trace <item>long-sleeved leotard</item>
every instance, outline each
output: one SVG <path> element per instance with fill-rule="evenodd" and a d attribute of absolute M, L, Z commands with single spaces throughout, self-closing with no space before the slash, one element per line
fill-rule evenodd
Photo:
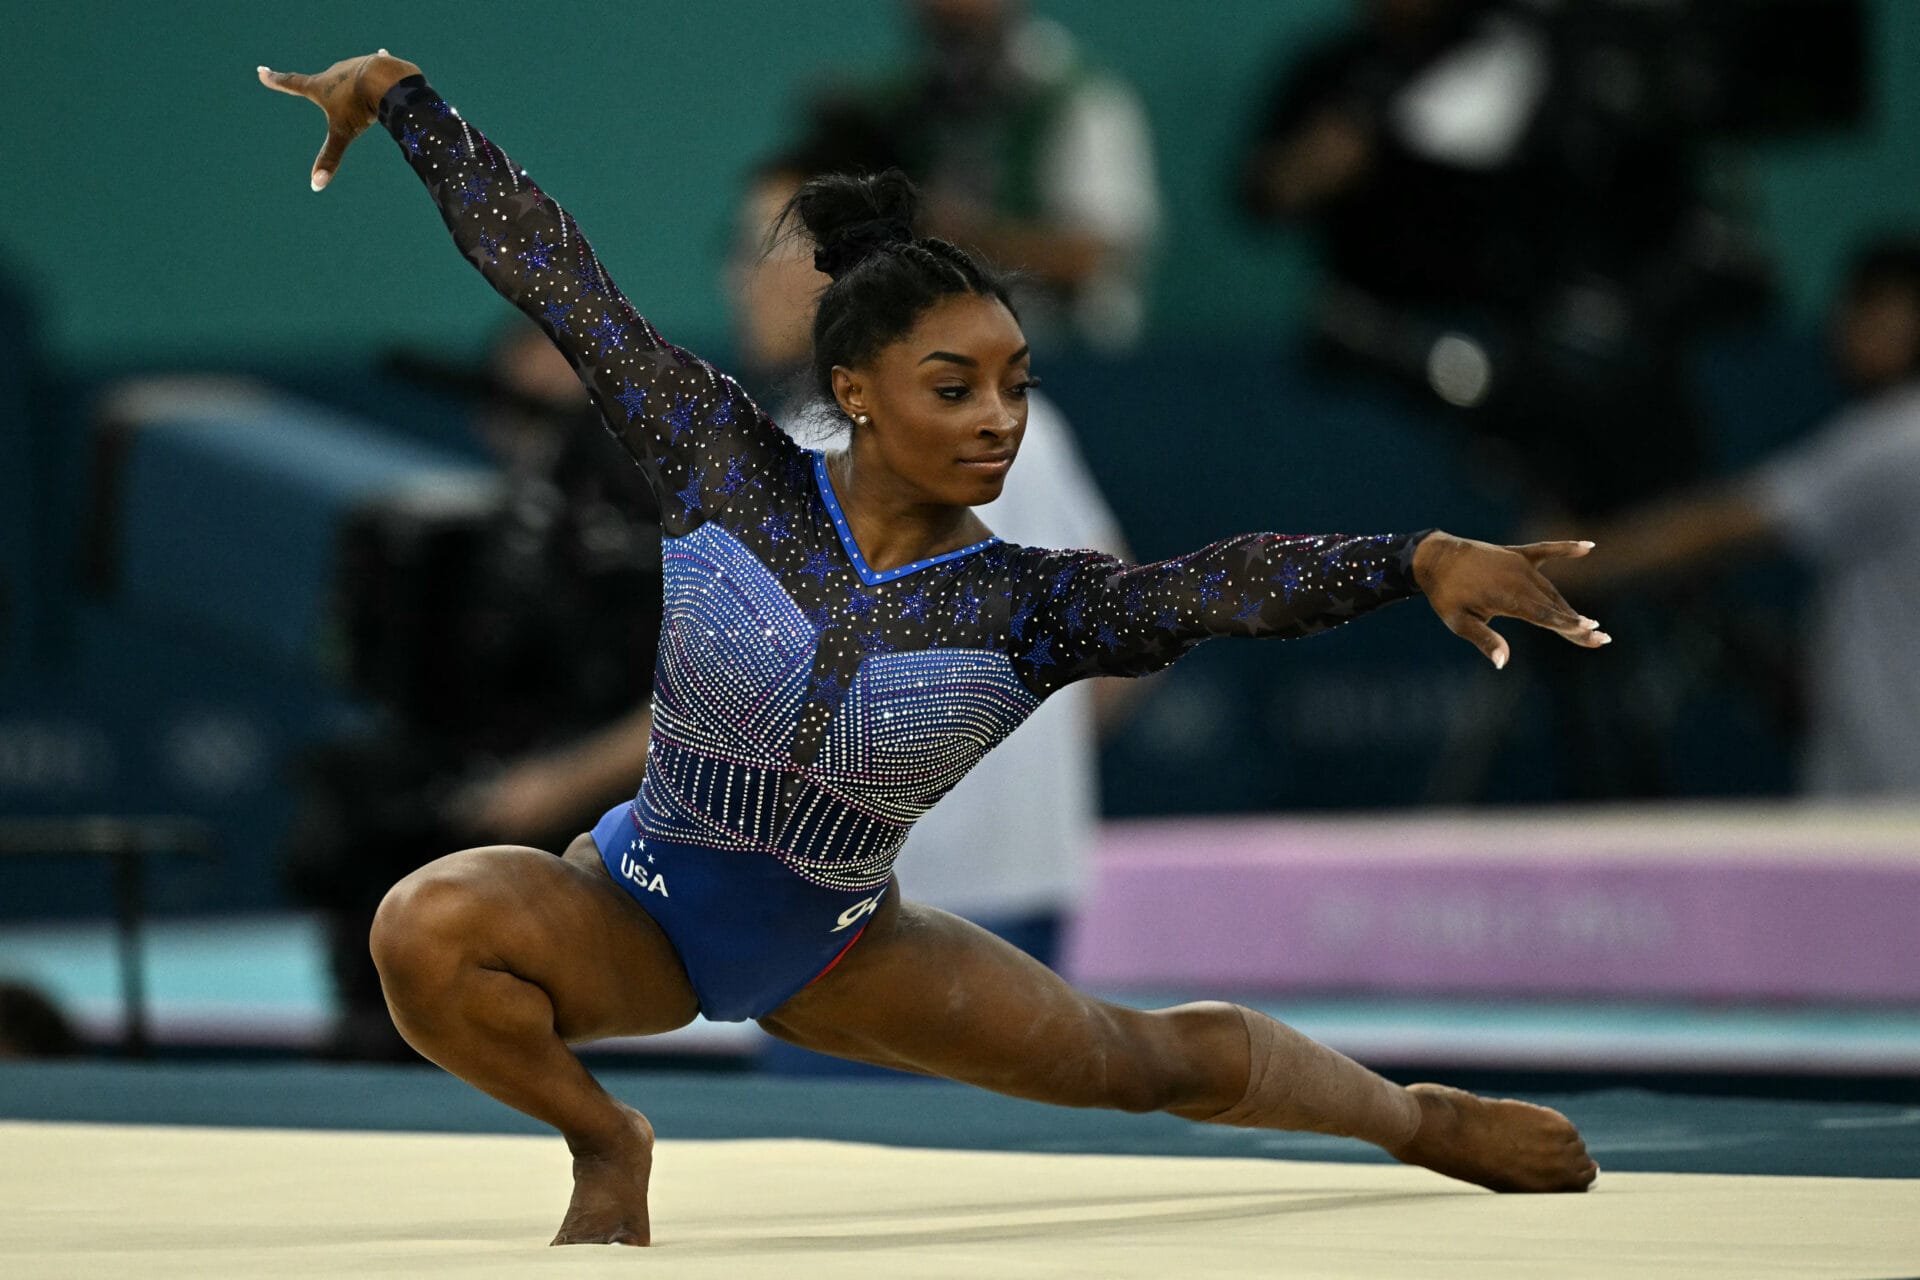
<path fill-rule="evenodd" d="M 665 594 L 650 762 L 634 808 L 644 834 L 687 845 L 765 852 L 814 885 L 851 892 L 884 885 L 909 825 L 1054 690 L 1088 675 L 1142 675 L 1164 667 L 1209 636 L 1299 636 L 1321 631 L 1415 591 L 1410 564 L 1419 535 L 1242 535 L 1180 558 L 1134 568 L 1095 552 L 1030 549 L 992 540 L 882 573 L 866 565 L 841 513 L 822 457 L 791 442 L 731 378 L 662 338 L 613 285 L 570 216 L 417 76 L 388 92 L 378 114 L 434 197 L 458 246 L 497 291 L 540 324 L 572 361 L 602 415 L 658 491 L 663 517 Z"/>

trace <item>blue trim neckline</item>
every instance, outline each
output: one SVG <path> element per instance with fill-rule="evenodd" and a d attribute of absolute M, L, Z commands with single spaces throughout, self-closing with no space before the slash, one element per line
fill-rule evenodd
<path fill-rule="evenodd" d="M 975 553 L 1002 540 L 994 535 L 972 545 L 908 564 L 882 573 L 876 573 L 869 568 L 851 533 L 831 482 L 824 453 L 810 450 L 813 455 L 816 484 L 834 525 L 841 545 L 856 573 L 865 585 L 872 586 L 883 584 L 939 564 Z"/>

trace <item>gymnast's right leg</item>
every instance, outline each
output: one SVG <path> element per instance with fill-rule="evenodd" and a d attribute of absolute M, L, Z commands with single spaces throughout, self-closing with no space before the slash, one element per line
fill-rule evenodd
<path fill-rule="evenodd" d="M 816 1051 L 945 1077 L 1003 1093 L 1058 1105 L 1166 1112 L 1195 1121 L 1255 1128 L 1315 1131 L 1359 1138 L 1383 1147 L 1399 1159 L 1499 1191 L 1584 1191 L 1597 1171 L 1573 1125 L 1556 1112 L 1521 1102 L 1485 1099 L 1430 1084 L 1402 1088 L 1271 1018 L 1238 1006 L 1212 1001 L 1150 1012 L 1124 1008 L 1085 995 L 1015 948 L 958 917 L 899 899 L 890 894 L 860 940 L 831 971 L 759 1022 L 776 1036 Z"/>
<path fill-rule="evenodd" d="M 376 915 L 370 941 L 390 1011 L 401 1034 L 425 1057 L 495 1098 L 560 1130 L 574 1156 L 575 1189 L 555 1243 L 649 1243 L 647 1189 L 654 1135 L 643 1115 L 606 1094 L 567 1045 L 610 1036 L 657 1034 L 691 1022 L 698 1002 L 682 966 L 659 926 L 605 874 L 590 836 L 581 836 L 561 859 L 532 848 L 496 845 L 448 855 L 410 874 L 389 892 Z"/>

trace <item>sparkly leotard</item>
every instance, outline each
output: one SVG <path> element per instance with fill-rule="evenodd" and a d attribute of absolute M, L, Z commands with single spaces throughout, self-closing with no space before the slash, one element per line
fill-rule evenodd
<path fill-rule="evenodd" d="M 1181 558 L 1133 568 L 1100 553 L 1014 547 L 995 538 L 884 572 L 868 566 L 848 529 L 822 457 L 790 441 L 731 378 L 663 339 L 614 286 L 570 216 L 417 76 L 388 92 L 378 114 L 432 194 L 459 248 L 497 291 L 540 324 L 572 361 L 606 421 L 648 476 L 661 502 L 665 593 L 649 764 L 636 800 L 605 819 L 595 833 L 610 870 L 654 914 L 685 912 L 691 893 L 660 867 L 667 853 L 752 855 L 754 893 L 814 889 L 831 928 L 802 930 L 829 960 L 847 943 L 847 928 L 878 902 L 909 826 L 1054 690 L 1089 675 L 1141 675 L 1166 666 L 1209 636 L 1300 636 L 1324 630 L 1415 591 L 1410 564 L 1419 535 L 1240 535 Z M 816 963 L 737 999 L 701 998 L 709 1016 L 756 1016 L 820 971 Z M 694 977 L 696 946 L 663 920 Z M 740 893 L 714 891 L 704 905 L 717 911 Z M 778 927 L 764 911 L 750 923 L 761 934 Z"/>

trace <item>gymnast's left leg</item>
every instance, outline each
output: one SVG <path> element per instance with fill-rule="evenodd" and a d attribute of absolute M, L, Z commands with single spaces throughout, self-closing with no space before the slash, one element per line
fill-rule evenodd
<path fill-rule="evenodd" d="M 1500 1191 L 1580 1191 L 1598 1173 L 1573 1125 L 1557 1112 L 1522 1102 L 1489 1100 L 1435 1085 L 1399 1086 L 1272 1019 L 1235 1005 L 1211 1002 L 1153 1011 L 1135 1010 L 1087 997 L 1023 953 L 962 919 L 893 897 L 874 917 L 867 932 L 832 971 L 760 1021 L 772 1034 L 816 1051 L 950 1078 L 1005 1094 L 1059 1105 L 1165 1112 L 1198 1121 L 1268 1129 L 1307 1130 L 1358 1138 L 1382 1147 L 1398 1159 Z"/>
<path fill-rule="evenodd" d="M 656 1034 L 691 1021 L 698 1004 L 679 959 L 659 925 L 607 875 L 591 837 L 583 834 L 561 858 L 526 847 L 496 846 L 466 850 L 425 865 L 395 885 L 379 908 L 369 942 L 396 1026 L 419 1053 L 486 1093 L 560 1131 L 574 1157 L 574 1193 L 554 1243 L 649 1243 L 647 1195 L 655 1135 L 643 1114 L 605 1093 L 568 1046 L 609 1036 Z"/>

